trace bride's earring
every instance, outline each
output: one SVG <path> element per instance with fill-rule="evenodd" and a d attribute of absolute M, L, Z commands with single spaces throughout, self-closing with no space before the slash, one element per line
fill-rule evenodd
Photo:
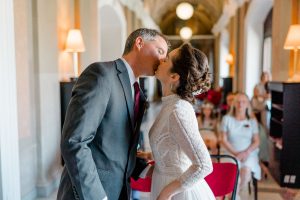
<path fill-rule="evenodd" d="M 173 91 L 173 84 L 170 85 L 170 90 Z"/>

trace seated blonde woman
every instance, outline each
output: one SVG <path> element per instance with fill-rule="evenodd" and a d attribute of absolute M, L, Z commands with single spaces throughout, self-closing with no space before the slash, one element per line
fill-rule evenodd
<path fill-rule="evenodd" d="M 206 102 L 201 105 L 201 110 L 200 114 L 197 118 L 200 133 L 207 147 L 211 152 L 212 154 L 216 154 L 217 152 L 218 139 L 217 132 L 217 120 L 214 116 L 213 112 L 214 106 L 213 104 L 209 102 Z"/>
<path fill-rule="evenodd" d="M 221 127 L 222 143 L 226 150 L 237 158 L 240 164 L 240 172 L 239 191 L 243 190 L 251 179 L 251 172 L 253 173 L 255 178 L 259 180 L 261 177 L 261 169 L 259 163 L 259 159 L 258 154 L 259 150 L 258 147 L 260 142 L 258 132 L 259 134 L 258 125 L 256 119 L 251 109 L 250 102 L 246 94 L 242 93 L 238 93 L 235 97 L 231 109 L 228 114 L 224 116 L 222 122 Z"/>

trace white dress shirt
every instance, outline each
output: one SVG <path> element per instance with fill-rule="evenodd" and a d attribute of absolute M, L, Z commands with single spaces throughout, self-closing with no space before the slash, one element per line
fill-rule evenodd
<path fill-rule="evenodd" d="M 130 81 L 131 87 L 132 98 L 134 99 L 134 86 L 133 86 L 136 81 L 138 81 L 138 78 L 136 78 L 133 71 L 131 67 L 128 63 L 124 58 L 121 58 L 121 59 L 124 63 L 128 72 L 129 77 Z"/>

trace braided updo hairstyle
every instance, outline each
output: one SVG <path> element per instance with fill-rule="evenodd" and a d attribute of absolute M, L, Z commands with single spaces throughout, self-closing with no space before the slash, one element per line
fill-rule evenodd
<path fill-rule="evenodd" d="M 180 47 L 176 56 L 172 60 L 173 66 L 171 70 L 172 73 L 177 73 L 180 77 L 178 86 L 175 92 L 183 99 L 188 101 L 192 103 L 194 102 L 194 97 L 193 93 L 198 91 L 205 92 L 210 88 L 211 82 L 211 76 L 209 70 L 208 60 L 205 54 L 201 51 L 193 47 L 190 44 L 186 43 Z"/>

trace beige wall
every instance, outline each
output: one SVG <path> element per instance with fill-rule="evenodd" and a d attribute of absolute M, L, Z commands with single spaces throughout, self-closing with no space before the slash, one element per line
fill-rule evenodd
<path fill-rule="evenodd" d="M 21 196 L 30 196 L 35 195 L 35 186 L 37 178 L 37 139 L 36 122 L 35 118 L 36 108 L 35 106 L 37 102 L 35 98 L 36 93 L 35 88 L 36 81 L 34 77 L 33 41 L 33 37 L 32 9 L 32 5 L 31 1 L 16 0 L 14 1 L 15 23 L 15 36 L 16 58 L 17 93 L 18 117 L 18 125 L 20 156 L 20 166 L 27 166 L 25 167 L 20 167 L 21 192 Z"/>
<path fill-rule="evenodd" d="M 289 77 L 289 55 L 290 51 L 286 50 L 283 49 L 284 44 L 285 40 L 291 20 L 292 1 L 291 1 L 274 0 L 273 12 L 272 37 L 272 77 L 274 81 L 286 81 Z"/>
<path fill-rule="evenodd" d="M 86 0 L 82 1 L 82 0 L 80 2 L 80 27 L 82 31 L 84 41 L 86 49 L 86 51 L 81 53 L 80 52 L 81 59 L 79 64 L 80 66 L 80 71 L 82 71 L 90 64 L 94 62 L 96 62 L 100 60 L 101 53 L 100 50 L 100 41 L 99 36 L 100 32 L 99 27 L 100 26 L 99 21 L 98 11 L 99 5 L 99 1 L 106 1 L 104 0 Z"/>
<path fill-rule="evenodd" d="M 66 0 L 57 0 L 57 21 L 58 51 L 59 49 L 58 58 L 58 63 L 59 79 L 63 81 L 69 81 L 69 78 L 73 76 L 74 73 L 72 65 L 72 57 L 71 53 L 64 52 L 66 39 L 69 29 L 74 28 L 75 21 L 74 6 L 74 1 Z"/>

